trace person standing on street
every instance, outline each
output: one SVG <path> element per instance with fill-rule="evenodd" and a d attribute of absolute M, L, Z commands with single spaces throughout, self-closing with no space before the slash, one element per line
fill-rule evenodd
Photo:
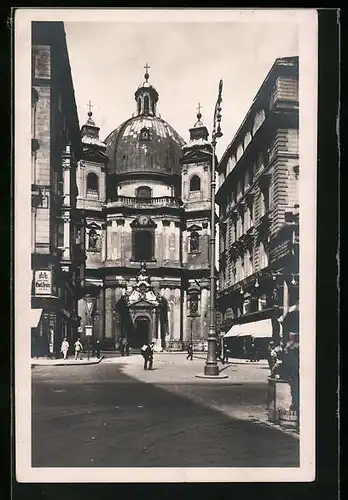
<path fill-rule="evenodd" d="M 75 359 L 76 361 L 79 357 L 80 361 L 82 358 L 82 352 L 83 348 L 82 344 L 80 340 L 80 338 L 78 338 L 74 345 L 75 349 Z"/>
<path fill-rule="evenodd" d="M 96 342 L 95 349 L 95 353 L 97 358 L 100 359 L 101 347 L 99 338 Z"/>
<path fill-rule="evenodd" d="M 229 350 L 226 342 L 223 342 L 223 354 L 222 363 L 225 364 L 225 362 L 228 363 L 229 357 Z"/>
<path fill-rule="evenodd" d="M 193 346 L 191 342 L 190 342 L 187 347 L 187 355 L 186 360 L 191 359 L 189 360 L 193 360 Z"/>
<path fill-rule="evenodd" d="M 252 336 L 251 341 L 249 353 L 249 361 L 251 362 L 255 362 L 256 360 L 256 350 L 255 341 L 253 337 Z"/>
<path fill-rule="evenodd" d="M 151 370 L 153 366 L 153 359 L 154 347 L 155 343 L 153 342 L 149 344 L 144 344 L 141 350 L 144 360 L 144 370 L 148 370 L 147 369 Z"/>
<path fill-rule="evenodd" d="M 65 360 L 67 359 L 67 355 L 69 347 L 69 344 L 66 338 L 65 337 L 61 345 L 61 349 L 60 350 L 63 355 L 63 359 Z"/>
<path fill-rule="evenodd" d="M 267 358 L 270 372 L 272 373 L 275 362 L 275 355 L 274 351 L 275 345 L 274 341 L 271 340 L 268 345 L 268 353 Z"/>

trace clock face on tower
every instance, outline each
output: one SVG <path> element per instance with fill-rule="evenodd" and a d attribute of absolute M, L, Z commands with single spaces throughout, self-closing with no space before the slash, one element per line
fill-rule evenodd
<path fill-rule="evenodd" d="M 147 225 L 149 221 L 149 218 L 147 216 L 143 215 L 139 217 L 139 224 L 142 225 Z"/>

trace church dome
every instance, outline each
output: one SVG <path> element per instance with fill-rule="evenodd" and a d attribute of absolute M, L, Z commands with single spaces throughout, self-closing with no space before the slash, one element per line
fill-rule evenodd
<path fill-rule="evenodd" d="M 136 115 L 125 121 L 104 140 L 107 146 L 106 153 L 110 160 L 108 167 L 108 174 L 114 174 L 153 173 L 170 175 L 175 174 L 180 174 L 180 159 L 183 155 L 183 148 L 185 142 L 179 134 L 164 120 L 156 114 L 156 106 L 158 99 L 158 94 L 155 88 L 148 84 L 147 80 L 149 75 L 145 73 L 146 82 L 139 87 L 135 93 L 135 99 L 137 103 L 137 111 Z"/>

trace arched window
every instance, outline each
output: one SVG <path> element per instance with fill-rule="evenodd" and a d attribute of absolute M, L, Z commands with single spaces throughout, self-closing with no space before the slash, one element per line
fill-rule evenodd
<path fill-rule="evenodd" d="M 144 112 L 145 114 L 149 114 L 149 97 L 146 95 L 144 98 Z"/>
<path fill-rule="evenodd" d="M 253 131 L 253 136 L 261 126 L 265 119 L 265 113 L 263 109 L 261 109 L 256 115 L 254 120 Z"/>
<path fill-rule="evenodd" d="M 139 198 L 143 199 L 147 199 L 151 198 L 152 191 L 150 187 L 146 186 L 141 186 L 137 188 L 136 193 L 136 197 Z"/>
<path fill-rule="evenodd" d="M 140 114 L 141 110 L 141 100 L 142 99 L 138 98 L 137 105 L 138 114 Z"/>
<path fill-rule="evenodd" d="M 92 172 L 87 175 L 87 194 L 91 194 L 98 195 L 99 185 L 99 181 L 98 176 L 94 173 Z"/>
<path fill-rule="evenodd" d="M 199 236 L 198 232 L 194 231 L 192 231 L 190 237 L 190 251 L 191 253 L 200 251 L 199 250 Z"/>
<path fill-rule="evenodd" d="M 201 183 L 200 177 L 196 175 L 193 175 L 190 180 L 190 191 L 200 191 Z"/>

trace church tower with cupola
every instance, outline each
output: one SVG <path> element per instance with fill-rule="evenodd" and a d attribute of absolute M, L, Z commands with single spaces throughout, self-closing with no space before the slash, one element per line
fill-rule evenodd
<path fill-rule="evenodd" d="M 102 334 L 105 342 L 128 342 L 132 348 L 139 348 L 146 341 L 154 340 L 158 348 L 182 342 L 184 335 L 182 328 L 183 302 L 181 236 L 183 210 L 180 197 L 181 183 L 181 169 L 180 162 L 184 140 L 157 112 L 159 93 L 149 81 L 149 66 L 145 65 L 144 80 L 134 92 L 135 113 L 109 134 L 105 141 L 107 147 L 106 152 L 110 160 L 107 171 L 106 182 L 105 227 L 106 236 L 105 255 L 102 271 L 103 275 L 105 308 L 103 318 L 104 322 Z M 147 300 L 146 296 L 131 305 L 128 299 L 137 286 L 137 274 L 140 268 L 145 269 L 153 291 L 157 298 L 156 302 Z"/>
<path fill-rule="evenodd" d="M 185 330 L 191 339 L 195 340 L 207 338 L 209 320 L 208 316 L 209 306 L 209 254 L 211 199 L 210 189 L 212 152 L 212 147 L 208 140 L 208 130 L 201 120 L 202 117 L 199 104 L 196 124 L 190 129 L 190 142 L 183 147 L 183 155 L 181 159 L 182 170 L 181 174 L 183 207 L 185 212 L 185 220 L 182 238 L 183 246 L 183 265 L 187 271 L 187 310 Z"/>
<path fill-rule="evenodd" d="M 84 220 L 84 229 L 79 232 L 76 238 L 83 241 L 86 255 L 84 285 L 85 283 L 87 300 L 83 299 L 79 300 L 79 315 L 81 319 L 81 329 L 92 322 L 92 315 L 98 314 L 98 308 L 94 306 L 102 288 L 103 282 L 100 269 L 105 259 L 105 217 L 104 213 L 106 198 L 106 170 L 109 159 L 106 153 L 106 144 L 99 139 L 99 129 L 92 117 L 91 103 L 89 103 L 88 119 L 81 129 L 82 155 L 77 168 L 77 186 L 78 190 L 76 207 L 80 212 Z"/>

